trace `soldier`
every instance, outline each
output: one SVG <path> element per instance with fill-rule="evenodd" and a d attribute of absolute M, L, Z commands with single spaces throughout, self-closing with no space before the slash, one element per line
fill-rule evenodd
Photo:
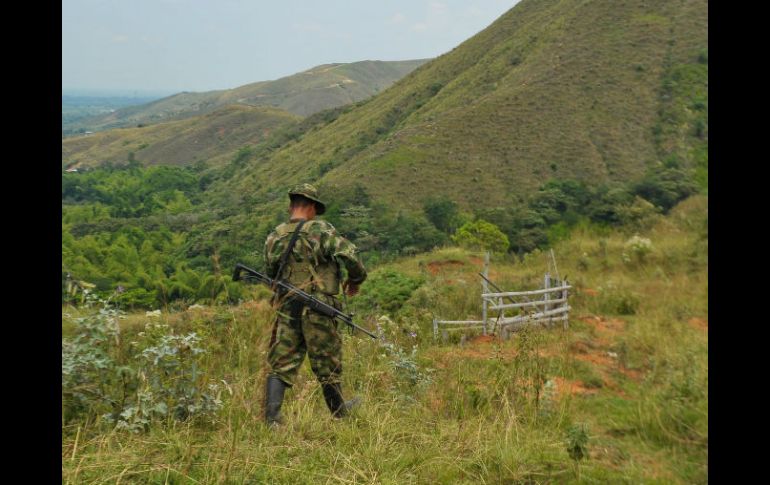
<path fill-rule="evenodd" d="M 308 184 L 302 184 L 289 191 L 290 205 L 290 221 L 279 225 L 265 240 L 265 253 L 266 273 L 272 278 L 284 280 L 337 308 L 343 309 L 336 295 L 340 292 L 341 264 L 347 269 L 347 277 L 341 289 L 351 296 L 356 294 L 367 273 L 356 253 L 356 247 L 349 241 L 339 235 L 330 223 L 314 217 L 325 213 L 325 205 L 320 199 L 316 188 Z M 341 352 L 341 340 L 337 321 L 315 312 L 290 299 L 278 302 L 278 314 L 274 323 L 268 354 L 269 372 L 266 387 L 265 419 L 269 425 L 281 423 L 280 411 L 286 387 L 290 387 L 307 352 L 314 373 L 321 384 L 325 401 L 334 417 L 339 418 L 346 415 L 356 400 L 345 402 L 342 396 L 340 375 L 342 371 Z"/>

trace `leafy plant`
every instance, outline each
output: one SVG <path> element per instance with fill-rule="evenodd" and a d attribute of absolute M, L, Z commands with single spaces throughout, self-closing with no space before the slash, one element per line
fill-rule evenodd
<path fill-rule="evenodd" d="M 501 253 L 506 252 L 510 244 L 507 236 L 495 225 L 483 220 L 477 220 L 465 224 L 460 228 L 452 238 L 458 245 L 465 248 L 479 250 L 488 250 Z"/>
<path fill-rule="evenodd" d="M 588 443 L 589 439 L 587 426 L 583 423 L 578 423 L 569 427 L 567 431 L 567 451 L 570 457 L 577 462 L 587 457 L 588 457 Z"/>
<path fill-rule="evenodd" d="M 81 417 L 94 417 L 101 414 L 104 419 L 117 427 L 135 432 L 146 430 L 154 420 L 173 418 L 180 420 L 195 418 L 212 419 L 222 407 L 221 391 L 218 385 L 210 382 L 201 369 L 202 358 L 206 353 L 199 336 L 195 332 L 184 335 L 173 335 L 166 324 L 148 323 L 138 341 L 132 342 L 134 354 L 127 352 L 122 345 L 118 320 L 123 313 L 107 300 L 98 300 L 93 297 L 89 301 L 100 306 L 90 315 L 74 319 L 76 336 L 62 339 L 62 393 L 63 415 L 65 422 Z"/>
<path fill-rule="evenodd" d="M 392 314 L 397 313 L 412 294 L 423 282 L 422 278 L 408 276 L 395 270 L 388 269 L 373 272 L 362 287 L 360 293 L 356 298 L 356 306 L 374 309 Z"/>
<path fill-rule="evenodd" d="M 653 248 L 651 240 L 648 238 L 643 238 L 635 234 L 633 237 L 626 241 L 624 248 L 625 250 L 622 255 L 624 262 L 629 263 L 633 261 L 639 263 L 643 263 L 647 255 L 652 252 Z"/>

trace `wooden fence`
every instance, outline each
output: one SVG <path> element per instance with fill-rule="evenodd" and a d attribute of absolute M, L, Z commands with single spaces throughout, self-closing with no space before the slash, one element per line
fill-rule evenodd
<path fill-rule="evenodd" d="M 571 287 L 566 280 L 559 280 L 546 272 L 543 281 L 543 287 L 535 290 L 510 292 L 491 292 L 487 280 L 482 278 L 482 320 L 433 320 L 434 339 L 438 338 L 440 329 L 445 340 L 446 332 L 474 328 L 481 328 L 484 335 L 499 331 L 506 338 L 510 333 L 526 325 L 536 325 L 549 326 L 561 322 L 566 330 L 570 307 L 568 303 L 568 291 Z M 489 269 L 489 253 L 485 255 L 483 276 L 488 279 Z M 497 312 L 497 316 L 490 319 L 490 312 Z"/>

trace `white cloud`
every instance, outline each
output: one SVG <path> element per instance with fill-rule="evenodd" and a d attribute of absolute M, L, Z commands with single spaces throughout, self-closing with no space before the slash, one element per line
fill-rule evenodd
<path fill-rule="evenodd" d="M 428 24 L 424 22 L 419 22 L 412 25 L 411 30 L 412 30 L 416 32 L 422 32 L 428 29 Z"/>
<path fill-rule="evenodd" d="M 125 35 L 121 34 L 117 35 L 113 35 L 111 40 L 115 43 L 124 43 L 129 41 L 129 37 Z"/>

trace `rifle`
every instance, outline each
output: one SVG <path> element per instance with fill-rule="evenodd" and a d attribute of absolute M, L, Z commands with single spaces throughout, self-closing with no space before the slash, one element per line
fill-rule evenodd
<path fill-rule="evenodd" d="M 233 281 L 239 281 L 241 278 L 241 272 L 245 272 L 247 278 L 269 286 L 276 294 L 282 297 L 288 297 L 309 307 L 310 309 L 328 317 L 339 320 L 355 329 L 360 330 L 372 338 L 377 339 L 377 335 L 355 324 L 352 320 L 352 316 L 345 313 L 324 302 L 289 283 L 282 280 L 273 279 L 262 273 L 247 267 L 243 264 L 237 263 L 232 277 Z"/>

